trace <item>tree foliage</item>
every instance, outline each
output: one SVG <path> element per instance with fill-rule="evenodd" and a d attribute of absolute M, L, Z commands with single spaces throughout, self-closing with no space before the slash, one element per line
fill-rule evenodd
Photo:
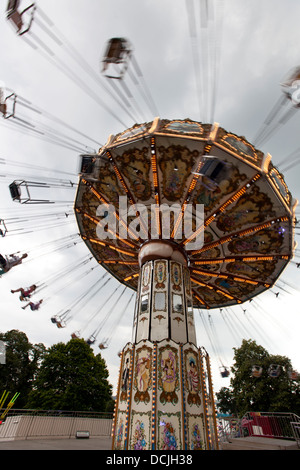
<path fill-rule="evenodd" d="M 261 346 L 256 344 L 256 342 L 251 340 L 243 340 L 242 344 L 240 348 L 234 348 L 234 363 L 231 369 L 232 375 L 229 388 L 223 387 L 217 394 L 218 406 L 221 412 L 230 413 L 241 416 L 248 411 L 281 412 L 291 412 L 300 415 L 300 387 L 299 380 L 295 381 L 290 379 L 288 373 L 292 368 L 291 361 L 287 357 L 278 355 L 271 355 Z M 280 375 L 277 377 L 269 377 L 268 370 L 272 364 L 280 365 Z M 262 366 L 262 375 L 259 377 L 252 377 L 251 370 L 254 365 Z"/>
<path fill-rule="evenodd" d="M 0 333 L 0 340 L 4 342 L 6 346 L 6 363 L 0 365 L 0 393 L 5 390 L 10 392 L 11 394 L 20 393 L 16 405 L 19 408 L 25 407 L 28 395 L 32 387 L 32 384 L 36 377 L 40 363 L 46 350 L 45 346 L 42 344 L 36 344 L 34 345 L 29 342 L 26 334 L 17 330 L 11 330 L 5 333 Z"/>
<path fill-rule="evenodd" d="M 56 344 L 49 348 L 45 356 L 36 379 L 33 385 L 33 389 L 29 395 L 27 406 L 30 408 L 64 410 L 80 410 L 107 411 L 111 404 L 112 398 L 112 387 L 108 381 L 108 372 L 105 361 L 100 354 L 94 355 L 92 348 L 83 340 L 79 339 L 71 339 L 67 344 L 61 343 Z"/>
<path fill-rule="evenodd" d="M 20 392 L 15 408 L 28 408 L 79 411 L 113 411 L 112 388 L 108 381 L 108 372 L 105 361 L 100 354 L 95 355 L 92 349 L 84 340 L 73 339 L 66 343 L 58 343 L 47 349 L 43 344 L 31 344 L 28 340 L 26 334 L 17 330 L 12 330 L 5 333 L 0 333 L 0 339 L 6 344 L 6 364 L 0 364 L 0 395 L 6 390 L 13 394 Z"/>

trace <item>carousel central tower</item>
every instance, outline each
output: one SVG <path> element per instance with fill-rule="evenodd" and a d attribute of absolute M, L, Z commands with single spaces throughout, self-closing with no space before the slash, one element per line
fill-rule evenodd
<path fill-rule="evenodd" d="M 137 125 L 115 136 L 110 136 L 105 146 L 100 149 L 98 154 L 82 156 L 80 177 L 75 204 L 76 217 L 82 238 L 98 262 L 120 282 L 137 292 L 134 312 L 128 312 L 133 318 L 133 335 L 122 351 L 113 430 L 113 449 L 148 450 L 209 450 L 218 448 L 215 412 L 209 357 L 205 349 L 197 346 L 194 318 L 194 308 L 208 309 L 219 308 L 242 303 L 272 286 L 293 255 L 293 221 L 295 204 L 281 174 L 271 163 L 271 156 L 258 150 L 244 138 L 227 132 L 216 124 L 205 124 L 189 120 L 161 120 L 157 118 L 153 122 Z M 204 207 L 204 219 L 202 224 L 192 222 L 189 233 L 179 234 L 177 229 L 183 219 L 187 207 L 195 207 L 201 203 Z M 164 237 L 161 205 L 175 205 L 181 209 L 169 218 L 169 238 Z M 149 221 L 153 221 L 153 217 L 141 217 L 141 208 L 154 212 L 156 228 L 155 235 Z M 202 230 L 204 243 L 194 248 L 188 245 Z M 126 198 L 128 209 L 125 221 L 119 204 L 120 198 Z M 108 223 L 113 218 L 116 230 Z"/>
<path fill-rule="evenodd" d="M 192 303 L 192 294 L 190 276 L 186 257 L 181 249 L 172 242 L 150 241 L 142 247 L 139 254 L 140 276 L 134 322 L 134 343 L 126 346 L 122 354 L 122 358 L 113 437 L 113 448 L 118 449 L 161 449 L 166 450 L 189 449 L 204 449 L 210 447 L 209 421 L 213 420 L 205 389 L 205 381 L 203 355 L 197 348 Z M 212 421 L 213 437 L 215 437 L 214 422 Z"/>

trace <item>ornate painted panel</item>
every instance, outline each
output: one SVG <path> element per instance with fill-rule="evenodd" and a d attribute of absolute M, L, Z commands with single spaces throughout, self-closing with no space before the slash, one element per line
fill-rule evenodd
<path fill-rule="evenodd" d="M 130 429 L 130 437 L 129 450 L 151 450 L 151 411 L 143 412 L 136 412 L 134 409 L 131 414 Z"/>
<path fill-rule="evenodd" d="M 148 339 L 149 337 L 150 320 L 151 310 L 151 302 L 152 270 L 152 263 L 148 262 L 142 267 L 138 306 L 137 324 L 137 328 L 136 341 L 137 343 L 143 339 Z"/>
<path fill-rule="evenodd" d="M 154 340 L 159 341 L 169 336 L 169 269 L 167 260 L 157 260 L 153 262 L 153 282 L 152 305 L 151 330 L 151 339 Z"/>
<path fill-rule="evenodd" d="M 182 417 L 180 411 L 171 413 L 167 413 L 162 411 L 158 411 L 158 427 L 157 450 L 165 450 L 169 451 L 182 449 Z"/>
<path fill-rule="evenodd" d="M 170 261 L 170 296 L 171 300 L 170 304 L 171 310 L 170 314 L 171 322 L 171 338 L 175 341 L 179 343 L 185 343 L 187 339 L 186 306 L 183 277 L 182 265 L 174 261 Z"/>
<path fill-rule="evenodd" d="M 132 399 L 135 405 L 140 405 L 141 409 L 143 405 L 147 405 L 151 403 L 152 397 L 152 390 L 153 386 L 152 381 L 152 352 L 153 346 L 147 346 L 143 340 L 136 346 L 135 351 L 135 356 L 133 377 L 133 384 Z"/>

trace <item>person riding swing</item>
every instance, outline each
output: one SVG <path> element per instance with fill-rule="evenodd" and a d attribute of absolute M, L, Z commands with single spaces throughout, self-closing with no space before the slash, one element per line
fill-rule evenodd
<path fill-rule="evenodd" d="M 32 293 L 37 289 L 37 286 L 35 284 L 25 289 L 23 288 L 22 287 L 15 290 L 11 290 L 11 293 L 21 292 L 20 299 L 22 301 L 27 299 L 31 297 Z"/>

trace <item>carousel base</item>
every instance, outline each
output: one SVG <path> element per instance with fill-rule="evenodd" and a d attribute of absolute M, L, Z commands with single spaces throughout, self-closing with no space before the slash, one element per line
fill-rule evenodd
<path fill-rule="evenodd" d="M 127 343 L 121 355 L 121 362 L 112 436 L 112 450 L 209 450 L 218 448 L 215 421 L 215 412 L 213 398 L 210 394 L 210 387 L 205 384 L 210 381 L 210 370 L 206 367 L 207 357 L 193 343 L 179 344 L 171 340 L 166 339 L 159 342 L 141 341 L 137 344 Z"/>

